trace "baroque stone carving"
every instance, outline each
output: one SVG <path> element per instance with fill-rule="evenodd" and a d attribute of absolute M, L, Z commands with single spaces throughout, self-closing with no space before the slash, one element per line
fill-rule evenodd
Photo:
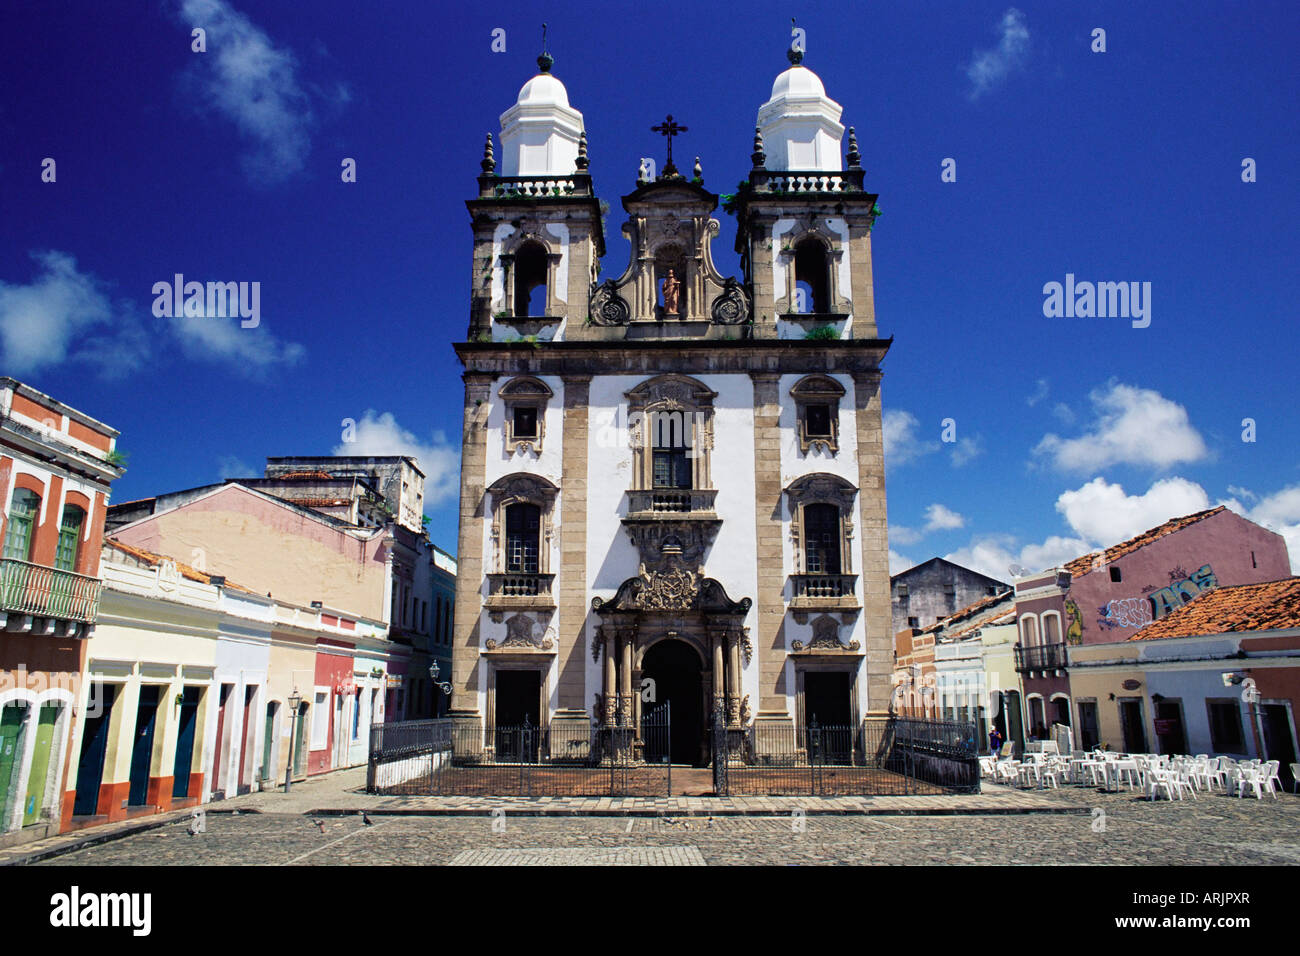
<path fill-rule="evenodd" d="M 830 616 L 824 615 L 813 621 L 813 638 L 807 643 L 798 640 L 792 641 L 791 646 L 794 651 L 815 650 L 822 649 L 856 651 L 860 648 L 860 644 L 856 639 L 845 645 L 839 638 L 840 623 Z"/>
<path fill-rule="evenodd" d="M 617 286 L 614 280 L 610 279 L 602 283 L 593 284 L 590 291 L 590 301 L 589 314 L 593 324 L 603 326 L 617 326 L 627 324 L 630 318 L 630 309 L 628 303 L 617 293 Z"/>
<path fill-rule="evenodd" d="M 741 629 L 741 647 L 744 657 L 745 666 L 748 667 L 752 658 L 753 652 L 753 647 L 749 633 L 749 628 L 746 627 Z"/>
<path fill-rule="evenodd" d="M 679 567 L 674 567 L 664 571 L 647 571 L 644 576 L 645 584 L 640 593 L 640 603 L 642 608 L 658 610 L 664 609 L 683 610 L 693 607 L 698 599 L 700 577 L 698 573 Z"/>
<path fill-rule="evenodd" d="M 750 705 L 750 695 L 745 695 L 742 700 L 740 706 L 740 721 L 742 725 L 747 725 L 751 722 L 752 716 Z"/>
<path fill-rule="evenodd" d="M 484 644 L 488 651 L 513 647 L 522 647 L 545 650 L 553 649 L 555 643 L 548 630 L 545 636 L 534 637 L 534 620 L 527 615 L 517 614 L 506 620 L 507 636 L 501 643 L 489 638 Z"/>
<path fill-rule="evenodd" d="M 738 324 L 744 322 L 749 316 L 750 312 L 748 298 L 743 289 L 734 277 L 728 277 L 724 282 L 723 291 L 713 301 L 711 307 L 711 318 L 719 324 Z"/>

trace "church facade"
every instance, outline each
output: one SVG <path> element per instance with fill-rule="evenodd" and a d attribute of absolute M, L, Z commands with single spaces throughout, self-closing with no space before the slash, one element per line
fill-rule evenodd
<path fill-rule="evenodd" d="M 891 342 L 878 337 L 873 305 L 871 243 L 877 196 L 867 191 L 855 136 L 840 124 L 841 109 L 795 50 L 758 113 L 749 177 L 736 194 L 721 197 L 705 189 L 699 171 L 678 172 L 671 155 L 674 120 L 655 128 L 668 136 L 668 160 L 657 174 L 646 166 L 621 202 L 632 256 L 619 276 L 601 276 L 605 240 L 582 114 L 572 107 L 547 55 L 501 119 L 499 147 L 487 136 L 477 196 L 467 202 L 473 230 L 472 303 L 467 339 L 455 346 L 466 372 L 451 712 L 458 732 L 493 748 L 493 728 L 529 723 L 540 728 L 638 727 L 670 703 L 673 763 L 707 761 L 714 714 L 737 736 L 763 726 L 852 725 L 888 710 L 893 662 L 880 394 L 881 362 Z M 736 218 L 740 276 L 722 276 L 712 258 L 720 204 Z"/>

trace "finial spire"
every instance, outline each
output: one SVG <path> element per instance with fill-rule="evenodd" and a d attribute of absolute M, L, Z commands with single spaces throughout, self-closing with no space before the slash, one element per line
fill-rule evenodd
<path fill-rule="evenodd" d="M 484 175 L 493 175 L 495 170 L 495 163 L 492 134 L 489 132 L 486 137 L 483 156 L 481 163 L 481 167 Z"/>
<path fill-rule="evenodd" d="M 578 154 L 575 163 L 576 169 L 580 172 L 587 171 L 589 163 L 587 148 L 587 137 L 584 129 L 580 134 L 578 146 Z"/>
<path fill-rule="evenodd" d="M 755 168 L 762 168 L 765 164 L 766 156 L 764 151 L 764 147 L 761 127 L 756 127 L 755 131 L 753 151 L 751 157 L 753 164 Z"/>
<path fill-rule="evenodd" d="M 543 50 L 537 59 L 538 66 L 542 73 L 549 73 L 554 63 L 554 59 L 547 51 L 547 23 L 542 23 L 542 42 Z"/>
<path fill-rule="evenodd" d="M 854 127 L 849 127 L 848 132 L 848 144 L 847 161 L 850 168 L 856 168 L 860 167 L 861 157 Z"/>
<path fill-rule="evenodd" d="M 693 171 L 693 177 L 698 180 L 702 180 L 702 168 L 699 156 L 696 156 Z"/>

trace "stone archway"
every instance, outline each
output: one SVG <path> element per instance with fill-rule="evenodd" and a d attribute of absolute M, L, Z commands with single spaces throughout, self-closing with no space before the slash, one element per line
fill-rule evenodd
<path fill-rule="evenodd" d="M 669 638 L 655 643 L 644 651 L 640 670 L 643 692 L 642 712 L 652 712 L 666 703 L 670 705 L 670 739 L 667 743 L 672 764 L 703 766 L 708 761 L 706 693 L 703 662 L 697 650 L 684 640 Z M 647 740 L 645 756 L 648 762 L 659 763 L 663 758 L 663 744 Z"/>

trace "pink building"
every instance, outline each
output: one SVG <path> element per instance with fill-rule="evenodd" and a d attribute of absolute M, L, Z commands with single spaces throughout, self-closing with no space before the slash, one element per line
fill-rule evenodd
<path fill-rule="evenodd" d="M 1285 539 L 1221 506 L 1174 519 L 1101 552 L 1085 555 L 1058 568 L 1017 580 L 1015 588 L 1019 642 L 1016 649 L 1016 667 L 1023 681 L 1030 735 L 1041 735 L 1053 722 L 1074 726 L 1068 671 L 1068 647 L 1126 641 L 1145 626 L 1168 615 L 1203 592 L 1219 587 L 1279 580 L 1291 574 Z M 1076 737 L 1089 737 L 1089 727 L 1080 727 Z"/>

